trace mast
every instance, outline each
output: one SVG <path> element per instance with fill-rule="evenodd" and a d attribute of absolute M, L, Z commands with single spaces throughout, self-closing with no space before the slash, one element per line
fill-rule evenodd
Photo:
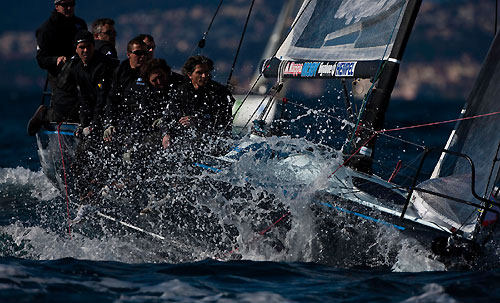
<path fill-rule="evenodd" d="M 362 114 L 359 125 L 363 126 L 359 130 L 357 135 L 358 139 L 351 142 L 350 146 L 344 146 L 344 153 L 350 155 L 364 144 L 372 135 L 374 131 L 382 130 L 385 118 L 385 114 L 389 105 L 391 94 L 398 76 L 401 61 L 421 4 L 421 0 L 409 0 L 406 11 L 404 13 L 400 29 L 397 34 L 391 53 L 388 59 L 382 63 L 380 75 L 376 81 L 372 91 L 368 97 L 365 110 Z M 373 137 L 361 150 L 359 155 L 352 157 L 348 164 L 351 168 L 367 173 L 371 173 L 372 169 L 373 153 L 376 137 Z"/>

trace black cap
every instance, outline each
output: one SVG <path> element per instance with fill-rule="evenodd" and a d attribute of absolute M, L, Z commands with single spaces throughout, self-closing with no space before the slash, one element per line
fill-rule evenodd
<path fill-rule="evenodd" d="M 75 36 L 75 41 L 74 39 L 75 45 L 75 46 L 82 42 L 92 42 L 90 43 L 94 44 L 94 39 L 93 34 L 86 30 L 79 30 Z"/>

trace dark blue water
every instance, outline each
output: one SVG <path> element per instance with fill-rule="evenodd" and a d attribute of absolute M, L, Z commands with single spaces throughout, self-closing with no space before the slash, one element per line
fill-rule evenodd
<path fill-rule="evenodd" d="M 194 263 L 174 264 L 126 264 L 118 262 L 103 261 L 97 262 L 72 259 L 63 259 L 52 261 L 36 261 L 20 259 L 4 258 L 0 263 L 2 302 L 61 302 L 65 301 L 78 302 L 159 302 L 361 302 L 494 302 L 499 298 L 500 271 L 478 272 L 460 272 L 392 273 L 369 270 L 341 269 L 313 264 L 245 261 L 220 262 L 209 260 Z"/>
<path fill-rule="evenodd" d="M 217 255 L 201 252 L 195 247 L 175 247 L 174 243 L 154 241 L 143 235 L 118 234 L 113 230 L 97 236 L 90 236 L 81 230 L 74 230 L 71 239 L 66 231 L 65 200 L 41 173 L 34 139 L 25 134 L 26 122 L 39 103 L 38 95 L 7 93 L 0 106 L 1 119 L 4 123 L 0 136 L 0 302 L 262 302 L 488 302 L 495 302 L 500 299 L 500 271 L 493 265 L 482 271 L 445 271 L 445 267 L 430 256 L 430 252 L 389 232 L 387 237 L 381 239 L 391 246 L 391 234 L 397 242 L 397 252 L 387 253 L 386 258 L 396 260 L 372 262 L 370 266 L 347 262 L 335 267 L 314 263 L 299 251 L 286 255 L 274 254 L 258 248 L 247 251 L 239 261 L 217 261 Z M 462 106 L 459 102 L 424 102 L 394 102 L 387 116 L 387 128 L 444 120 L 456 117 Z M 400 136 L 405 139 L 419 138 L 417 143 L 432 146 L 443 145 L 452 124 L 430 130 L 413 130 Z M 402 158 L 406 161 L 419 153 L 408 148 Z M 395 162 L 399 157 L 387 152 L 379 156 Z M 498 260 L 497 247 L 489 247 L 492 260 Z M 401 143 L 381 142 L 388 151 L 392 145 L 401 148 Z M 295 238 L 297 246 L 302 245 L 301 238 Z M 361 250 L 366 248 L 361 245 L 356 249 Z M 360 251 L 352 251 L 353 257 Z M 305 234 L 307 229 L 298 232 Z"/>

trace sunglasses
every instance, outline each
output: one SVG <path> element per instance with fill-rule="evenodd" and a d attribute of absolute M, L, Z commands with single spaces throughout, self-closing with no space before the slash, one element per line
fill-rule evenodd
<path fill-rule="evenodd" d="M 61 7 L 67 8 L 75 6 L 75 2 L 74 1 L 72 2 L 66 2 L 58 3 L 55 5 L 63 6 Z"/>
<path fill-rule="evenodd" d="M 140 50 L 136 50 L 132 52 L 131 53 L 133 54 L 140 57 L 140 56 L 144 56 L 150 53 L 147 51 Z"/>
<path fill-rule="evenodd" d="M 106 32 L 101 32 L 101 34 L 105 34 L 111 36 L 117 36 L 117 32 L 115 31 L 104 31 Z"/>

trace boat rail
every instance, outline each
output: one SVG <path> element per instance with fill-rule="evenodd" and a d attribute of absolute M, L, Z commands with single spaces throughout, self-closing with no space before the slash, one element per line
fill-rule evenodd
<path fill-rule="evenodd" d="M 405 205 L 404 206 L 400 218 L 403 219 L 407 210 L 414 191 L 422 192 L 433 195 L 478 208 L 484 211 L 494 212 L 500 219 L 500 212 L 490 207 L 492 205 L 500 207 L 500 203 L 485 198 L 478 195 L 475 190 L 475 167 L 471 158 L 465 154 L 441 148 L 434 148 L 432 149 L 426 149 L 424 153 L 414 177 L 412 184 L 408 189 L 408 193 Z M 417 187 L 416 184 L 424 163 L 428 155 L 433 152 L 445 153 L 466 159 L 471 168 L 471 192 L 474 198 L 484 203 L 484 205 L 479 204 L 455 197 Z M 489 234 L 491 234 L 496 227 L 498 220 L 496 220 Z"/>

